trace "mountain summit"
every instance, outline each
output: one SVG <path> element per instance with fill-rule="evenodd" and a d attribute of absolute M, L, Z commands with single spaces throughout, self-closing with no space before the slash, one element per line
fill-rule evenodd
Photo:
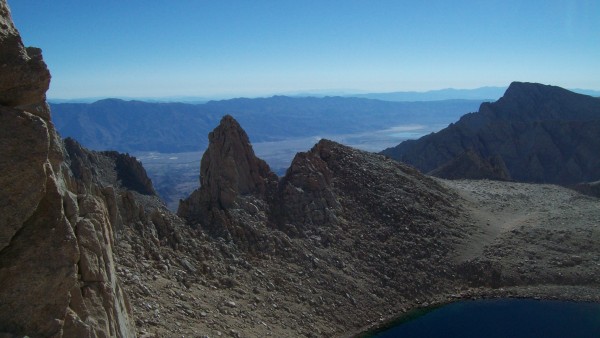
<path fill-rule="evenodd" d="M 496 165 L 489 163 L 480 167 L 487 168 L 499 165 L 502 170 L 505 164 L 507 172 L 500 175 L 518 181 L 569 184 L 585 181 L 594 181 L 600 179 L 600 160 L 597 155 L 600 151 L 600 99 L 572 92 L 559 87 L 532 83 L 513 82 L 502 97 L 497 102 L 481 104 L 478 112 L 464 115 L 459 121 L 438 132 L 425 136 L 418 140 L 406 141 L 395 147 L 386 149 L 382 153 L 400 161 L 410 164 L 427 173 L 443 173 L 442 177 L 480 178 L 476 170 L 467 170 L 463 165 L 454 167 L 461 168 L 461 172 L 452 173 L 448 169 L 453 167 L 453 163 L 467 152 L 482 159 L 495 159 Z"/>

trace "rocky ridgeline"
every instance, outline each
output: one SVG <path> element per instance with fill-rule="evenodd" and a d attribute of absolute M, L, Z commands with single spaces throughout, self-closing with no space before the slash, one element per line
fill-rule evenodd
<path fill-rule="evenodd" d="M 416 167 L 422 171 L 446 178 L 473 178 L 508 179 L 524 182 L 551 183 L 567 185 L 595 181 L 600 178 L 600 159 L 595 154 L 600 152 L 600 100 L 593 97 L 574 93 L 559 87 L 530 83 L 513 82 L 503 97 L 492 103 L 483 103 L 477 113 L 466 114 L 457 122 L 440 131 L 417 140 L 406 141 L 395 147 L 384 150 L 383 154 Z"/>
<path fill-rule="evenodd" d="M 151 243 L 129 247 L 126 240 L 121 258 L 124 267 L 121 271 L 135 304 L 136 324 L 141 331 L 165 335 L 174 333 L 243 336 L 343 336 L 366 327 L 376 327 L 383 321 L 416 307 L 446 302 L 456 298 L 490 296 L 519 296 L 595 300 L 600 299 L 593 281 L 600 271 L 595 264 L 598 253 L 593 219 L 599 217 L 593 201 L 556 188 L 546 195 L 547 187 L 536 187 L 495 185 L 486 181 L 449 184 L 421 174 L 415 169 L 380 155 L 364 152 L 322 139 L 310 151 L 297 154 L 284 177 L 278 180 L 265 163 L 256 157 L 245 132 L 232 117 L 226 115 L 209 137 L 209 146 L 201 161 L 201 187 L 180 204 L 179 214 L 189 225 L 173 227 L 178 238 L 177 247 L 158 247 L 159 255 L 146 253 Z M 481 164 L 491 174 L 506 179 L 507 171 L 501 160 L 494 157 L 482 160 L 480 154 L 469 154 L 470 161 Z M 577 205 L 572 215 L 559 216 L 542 210 L 558 210 L 566 201 Z M 565 230 L 562 221 L 578 216 L 577 227 Z M 528 268 L 535 270 L 535 275 L 526 274 Z M 569 238 L 568 247 L 559 238 Z M 527 250 L 534 244 L 538 253 Z"/>
<path fill-rule="evenodd" d="M 316 327 L 323 330 L 321 321 L 328 316 L 335 319 L 326 326 L 329 334 L 337 335 L 369 325 L 374 318 L 372 314 L 397 312 L 395 305 L 399 299 L 411 301 L 435 298 L 436 291 L 453 289 L 460 278 L 453 274 L 448 258 L 452 253 L 452 246 L 467 235 L 470 227 L 462 225 L 465 216 L 452 193 L 430 178 L 409 167 L 379 155 L 367 153 L 323 139 L 309 151 L 297 154 L 285 176 L 279 182 L 263 161 L 255 157 L 245 132 L 230 116 L 226 116 L 209 137 L 209 146 L 201 161 L 201 187 L 179 206 L 179 215 L 197 230 L 208 233 L 214 241 L 228 243 L 239 258 L 253 263 L 244 270 L 261 271 L 252 283 L 254 290 L 249 293 L 262 294 L 279 290 L 286 297 L 278 300 L 287 307 L 316 311 L 316 317 L 291 316 L 290 322 L 302 320 L 307 328 Z M 244 274 L 237 273 L 229 287 L 240 288 L 246 284 Z M 289 278 L 281 278 L 278 268 L 286 269 Z M 301 330 L 295 334 L 306 335 Z M 214 287 L 226 287 L 218 283 Z"/>
<path fill-rule="evenodd" d="M 433 181 L 411 168 L 376 155 L 361 152 L 327 140 L 322 140 L 309 151 L 297 154 L 284 177 L 280 181 L 264 161 L 256 158 L 246 134 L 237 122 L 231 116 L 225 116 L 218 127 L 209 136 L 209 146 L 201 161 L 201 187 L 179 205 L 179 215 L 189 223 L 227 240 L 232 240 L 247 247 L 262 243 L 254 238 L 263 228 L 293 238 L 306 238 L 316 234 L 321 229 L 336 229 L 349 214 L 361 209 L 375 219 L 387 217 L 396 221 L 400 218 L 406 221 L 423 213 L 420 209 L 436 206 L 436 211 L 447 212 L 446 218 L 450 219 L 457 214 L 447 191 Z M 412 183 L 396 191 L 400 183 Z M 250 219 L 257 223 L 248 226 Z M 344 202 L 350 203 L 344 209 Z M 381 182 L 389 184 L 382 187 Z M 432 218 L 439 216 L 432 213 Z"/>

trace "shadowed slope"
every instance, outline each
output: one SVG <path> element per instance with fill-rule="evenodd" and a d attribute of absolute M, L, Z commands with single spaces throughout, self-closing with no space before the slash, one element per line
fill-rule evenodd
<path fill-rule="evenodd" d="M 395 159 L 412 165 L 424 172 L 435 170 L 455 159 L 469 149 L 473 150 L 485 158 L 492 157 L 500 157 L 505 164 L 511 178 L 518 181 L 569 184 L 584 181 L 594 181 L 600 178 L 600 158 L 594 154 L 600 153 L 600 104 L 600 99 L 571 92 L 562 88 L 531 83 L 513 82 L 503 97 L 494 103 L 483 103 L 478 112 L 465 115 L 459 121 L 440 131 L 417 140 L 406 141 L 393 148 L 386 149 L 382 153 Z M 470 178 L 465 172 L 461 177 Z"/>

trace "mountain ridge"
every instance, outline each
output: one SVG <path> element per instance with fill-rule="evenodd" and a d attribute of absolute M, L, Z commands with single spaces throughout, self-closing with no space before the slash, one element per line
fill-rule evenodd
<path fill-rule="evenodd" d="M 164 103 L 178 103 L 201 104 L 211 101 L 228 100 L 236 98 L 266 98 L 274 96 L 303 97 L 350 97 L 365 98 L 401 102 L 427 101 L 450 100 L 454 99 L 489 100 L 497 100 L 503 94 L 507 87 L 505 86 L 485 86 L 471 89 L 459 88 L 449 88 L 420 91 L 400 91 L 378 92 L 343 90 L 312 90 L 293 92 L 278 93 L 256 96 L 250 96 L 236 95 L 219 97 L 185 96 L 153 97 L 88 97 L 67 99 L 59 98 L 48 98 L 50 104 L 67 103 L 90 103 L 109 98 L 149 102 Z M 596 90 L 579 88 L 568 88 L 574 92 L 591 96 L 600 97 L 600 91 Z"/>
<path fill-rule="evenodd" d="M 600 150 L 600 142 L 595 135 L 600 134 L 600 99 L 568 91 L 559 87 L 530 83 L 514 82 L 507 90 L 504 96 L 494 103 L 482 103 L 478 112 L 466 114 L 446 128 L 417 140 L 406 141 L 395 147 L 386 149 L 382 153 L 415 166 L 425 172 L 430 172 L 448 163 L 466 151 L 472 150 L 484 157 L 500 156 L 506 165 L 510 177 L 516 181 L 568 184 L 597 180 L 600 176 L 600 162 L 590 154 Z M 469 178 L 456 172 L 457 177 Z"/>
<path fill-rule="evenodd" d="M 479 106 L 480 101 L 453 100 L 449 101 L 401 103 L 365 99 L 333 97 L 317 98 L 296 98 L 278 96 L 270 98 L 223 100 L 194 105 L 181 103 L 154 103 L 108 99 L 89 104 L 51 104 L 55 123 L 62 136 L 75 138 L 85 146 L 94 150 L 114 149 L 123 152 L 156 151 L 170 153 L 203 150 L 207 145 L 205 137 L 211 130 L 211 126 L 216 125 L 223 114 L 230 114 L 244 124 L 253 142 L 270 141 L 299 137 L 372 131 L 384 129 L 394 125 L 416 123 L 448 123 L 463 113 Z"/>

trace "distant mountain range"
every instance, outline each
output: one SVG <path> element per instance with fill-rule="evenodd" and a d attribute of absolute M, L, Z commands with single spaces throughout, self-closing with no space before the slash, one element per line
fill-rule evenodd
<path fill-rule="evenodd" d="M 464 100 L 494 101 L 500 98 L 508 87 L 501 86 L 486 86 L 472 89 L 460 89 L 450 88 L 426 91 L 405 91 L 373 93 L 361 92 L 354 90 L 314 90 L 280 93 L 274 96 L 285 96 L 299 98 L 314 97 L 319 98 L 331 96 L 342 97 L 352 97 L 373 99 L 398 102 L 428 101 L 445 100 L 453 100 L 457 99 Z M 118 99 L 129 101 L 134 100 L 134 101 L 171 103 L 173 102 L 199 104 L 217 100 L 228 100 L 232 97 L 219 96 L 215 97 L 203 96 L 170 96 L 168 97 L 118 97 Z M 49 100 L 50 103 L 91 103 L 105 99 L 107 97 L 87 97 L 89 98 L 66 99 L 54 98 Z M 598 97 L 600 97 L 600 91 L 594 90 L 574 88 L 569 90 L 578 93 Z"/>
<path fill-rule="evenodd" d="M 116 150 L 124 152 L 155 151 L 168 153 L 204 150 L 207 144 L 206 136 L 225 114 L 230 114 L 244 125 L 253 142 L 272 141 L 300 137 L 375 131 L 405 124 L 450 123 L 466 112 L 478 110 L 481 100 L 450 100 L 427 102 L 392 102 L 362 98 L 340 97 L 297 97 L 276 96 L 268 98 L 247 99 L 243 98 L 209 102 L 202 104 L 168 103 L 133 101 L 125 101 L 117 99 L 106 99 L 91 103 L 51 103 L 53 119 L 58 130 L 63 137 L 72 137 L 85 146 L 94 150 Z"/>
<path fill-rule="evenodd" d="M 348 96 L 375 99 L 389 101 L 433 101 L 438 100 L 461 99 L 488 101 L 494 101 L 500 98 L 508 87 L 481 87 L 473 89 L 455 89 L 451 88 L 421 92 L 408 91 L 400 92 L 378 93 L 348 95 Z M 572 89 L 573 92 L 593 96 L 600 97 L 600 91 L 589 90 L 585 89 Z"/>
<path fill-rule="evenodd" d="M 600 98 L 575 93 L 559 87 L 530 83 L 513 82 L 502 98 L 492 103 L 483 103 L 477 113 L 466 114 L 457 122 L 440 131 L 415 140 L 406 141 L 393 148 L 386 149 L 382 153 L 395 159 L 412 165 L 424 172 L 447 178 L 480 178 L 507 179 L 528 182 L 567 184 L 598 181 L 600 177 Z"/>
<path fill-rule="evenodd" d="M 480 87 L 482 88 L 470 89 L 455 89 L 451 88 L 421 92 L 411 91 L 360 94 L 352 95 L 354 97 L 358 97 L 390 101 L 430 101 L 454 99 L 465 99 L 487 101 L 493 101 L 501 97 L 507 87 Z"/>

